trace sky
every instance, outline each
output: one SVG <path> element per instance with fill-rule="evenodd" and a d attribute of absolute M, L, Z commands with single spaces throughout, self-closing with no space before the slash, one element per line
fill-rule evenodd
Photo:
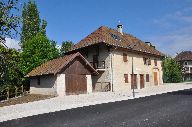
<path fill-rule="evenodd" d="M 143 41 L 150 41 L 156 48 L 164 53 L 174 56 L 178 53 L 185 50 L 192 50 L 192 0 L 34 0 L 37 4 L 40 14 L 41 19 L 45 19 L 48 23 L 47 28 L 47 35 L 49 39 L 57 41 L 57 44 L 60 46 L 62 41 L 72 41 L 76 43 L 98 28 L 103 25 L 115 29 L 117 25 L 119 20 L 123 26 L 123 32 L 131 34 Z M 20 0 L 20 5 L 21 5 L 28 0 Z"/>

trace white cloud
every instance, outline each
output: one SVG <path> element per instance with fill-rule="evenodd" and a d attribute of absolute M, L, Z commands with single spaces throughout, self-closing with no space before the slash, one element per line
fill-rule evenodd
<path fill-rule="evenodd" d="M 176 53 L 187 50 L 192 50 L 192 12 L 192 8 L 184 8 L 186 9 L 176 11 L 172 14 L 168 14 L 158 20 L 159 19 L 155 19 L 153 22 L 154 24 L 159 25 L 160 29 L 164 31 L 165 32 L 158 35 L 149 37 L 149 41 L 150 40 L 154 42 L 159 42 L 157 45 L 160 49 L 163 52 L 171 55 L 175 57 Z"/>
<path fill-rule="evenodd" d="M 19 41 L 18 41 L 14 39 L 9 38 L 5 38 L 6 42 L 7 43 L 5 43 L 8 48 L 13 48 L 17 50 L 22 48 L 19 46 Z"/>
<path fill-rule="evenodd" d="M 192 52 L 192 33 L 188 33 L 190 34 L 178 34 L 166 35 L 158 36 L 151 38 L 151 40 L 160 42 L 160 43 L 156 45 L 161 48 L 160 49 L 160 50 L 165 53 L 169 54 L 173 56 L 175 56 L 177 52 L 178 53 L 182 51 L 189 50 L 191 50 Z"/>

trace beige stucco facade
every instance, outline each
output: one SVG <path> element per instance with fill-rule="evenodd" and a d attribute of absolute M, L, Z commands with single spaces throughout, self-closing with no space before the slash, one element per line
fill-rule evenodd
<path fill-rule="evenodd" d="M 132 56 L 133 58 L 133 71 L 137 76 L 137 88 L 140 89 L 140 74 L 144 75 L 144 83 L 145 87 L 155 86 L 154 85 L 154 72 L 157 72 L 158 84 L 159 85 L 163 83 L 162 78 L 162 71 L 161 62 L 160 58 L 157 58 L 152 56 L 140 54 L 133 53 L 126 51 L 116 50 L 112 50 L 114 51 L 111 51 L 112 56 L 112 60 L 113 78 L 114 91 L 131 90 L 131 83 L 132 65 Z M 151 59 L 151 65 L 144 65 L 143 57 L 146 57 Z M 123 61 L 123 53 L 126 53 L 127 55 L 128 61 L 126 62 Z M 125 83 L 124 74 L 128 74 L 128 83 Z M 149 82 L 146 82 L 146 74 L 149 74 Z M 157 59 L 157 66 L 155 66 L 154 59 Z"/>
<path fill-rule="evenodd" d="M 99 74 L 98 76 L 92 76 L 93 86 L 94 91 L 102 91 L 102 90 L 109 82 L 111 85 L 111 91 L 116 91 L 131 90 L 131 83 L 132 63 L 132 56 L 133 58 L 133 71 L 137 76 L 137 88 L 140 89 L 140 75 L 141 73 L 144 77 L 144 87 L 147 87 L 154 86 L 154 72 L 157 72 L 158 85 L 162 84 L 163 83 L 162 78 L 162 73 L 161 60 L 159 57 L 155 57 L 150 55 L 146 55 L 143 53 L 137 54 L 139 53 L 132 53 L 129 51 L 124 49 L 110 48 L 110 49 L 105 45 L 100 45 L 96 49 L 93 45 L 93 47 L 89 47 L 87 51 L 88 55 L 83 54 L 83 55 L 89 62 L 93 62 L 93 56 L 97 54 L 98 54 L 98 61 L 105 61 L 105 69 L 98 69 L 96 70 L 100 73 Z M 151 65 L 144 65 L 143 57 L 146 57 L 151 59 Z M 123 53 L 127 54 L 128 61 L 126 62 L 123 61 Z M 128 83 L 125 83 L 125 81 L 124 74 L 128 74 Z M 146 74 L 149 74 L 149 82 L 146 82 Z M 158 60 L 157 61 L 157 66 L 155 66 L 154 59 Z"/>

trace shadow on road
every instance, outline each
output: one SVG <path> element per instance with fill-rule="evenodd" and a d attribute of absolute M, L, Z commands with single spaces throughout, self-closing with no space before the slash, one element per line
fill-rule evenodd
<path fill-rule="evenodd" d="M 168 93 L 168 94 L 177 95 L 191 95 L 192 97 L 192 89 L 187 89 L 189 90 L 184 90 L 173 92 Z"/>

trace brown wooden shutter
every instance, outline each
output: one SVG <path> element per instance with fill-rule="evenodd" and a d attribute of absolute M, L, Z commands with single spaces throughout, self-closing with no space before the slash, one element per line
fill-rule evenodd
<path fill-rule="evenodd" d="M 123 61 L 126 62 L 128 61 L 127 54 L 125 53 L 123 53 Z"/>
<path fill-rule="evenodd" d="M 124 77 L 125 83 L 128 83 L 128 74 L 124 74 Z"/>
<path fill-rule="evenodd" d="M 157 65 L 157 59 L 154 59 L 154 63 L 156 67 Z"/>
<path fill-rule="evenodd" d="M 146 82 L 149 82 L 149 74 L 146 74 Z"/>
<path fill-rule="evenodd" d="M 144 65 L 148 64 L 147 63 L 147 58 L 143 57 Z"/>
<path fill-rule="evenodd" d="M 148 65 L 151 65 L 151 59 L 149 57 L 148 61 Z"/>

